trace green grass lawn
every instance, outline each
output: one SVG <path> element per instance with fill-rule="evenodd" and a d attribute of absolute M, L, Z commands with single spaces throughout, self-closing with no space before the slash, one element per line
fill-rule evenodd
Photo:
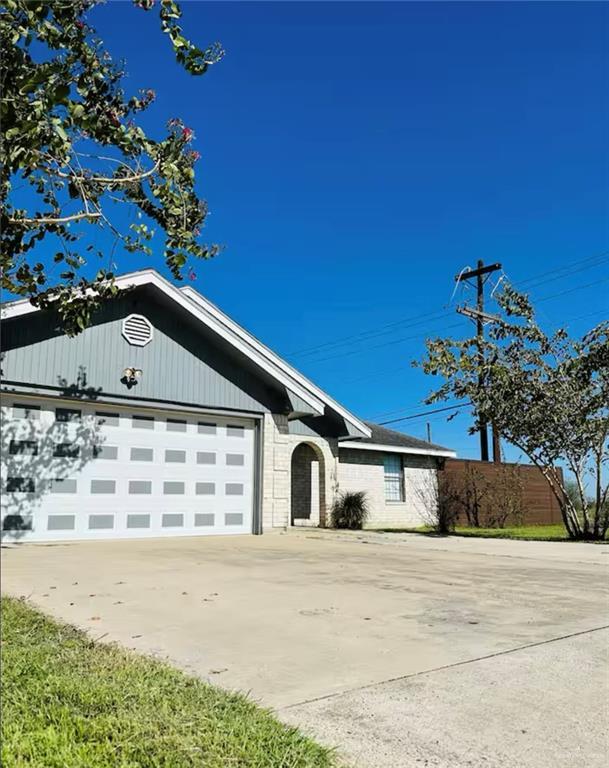
<path fill-rule="evenodd" d="M 53 621 L 20 600 L 2 598 L 2 767 L 26 766 L 30 768 L 276 768 L 328 768 L 335 765 L 334 754 L 288 726 L 282 725 L 269 713 L 239 694 L 229 694 L 159 662 L 110 645 L 98 644 L 75 628 Z"/>
<path fill-rule="evenodd" d="M 568 536 L 564 527 L 561 523 L 556 525 L 547 525 L 506 527 L 502 529 L 498 528 L 484 528 L 456 527 L 455 531 L 455 535 L 477 537 L 504 538 L 527 540 L 542 540 L 561 541 L 568 540 Z"/>
<path fill-rule="evenodd" d="M 544 525 L 507 527 L 502 529 L 496 528 L 474 528 L 463 526 L 456 526 L 453 535 L 468 537 L 491 538 L 500 538 L 526 540 L 559 541 L 569 541 L 563 524 L 556 525 Z M 383 532 L 408 532 L 429 535 L 437 535 L 431 527 L 424 527 L 405 529 L 382 529 Z"/>

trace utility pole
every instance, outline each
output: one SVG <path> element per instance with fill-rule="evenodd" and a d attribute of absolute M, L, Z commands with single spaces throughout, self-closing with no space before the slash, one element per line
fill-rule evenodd
<path fill-rule="evenodd" d="M 427 442 L 431 443 L 432 441 L 431 426 L 430 422 L 427 422 L 426 424 L 427 436 Z"/>
<path fill-rule="evenodd" d="M 456 310 L 476 320 L 476 333 L 478 352 L 478 362 L 480 370 L 478 381 L 479 388 L 483 389 L 485 384 L 482 370 L 484 365 L 484 350 L 483 346 L 484 334 L 484 292 L 485 276 L 503 268 L 499 262 L 485 266 L 483 260 L 478 260 L 476 269 L 462 272 L 454 278 L 457 283 L 476 278 L 476 313 L 468 311 L 468 307 Z M 479 416 L 480 428 L 480 452 L 482 461 L 489 461 L 488 425 L 486 418 Z M 496 462 L 500 461 L 500 448 L 498 436 L 493 429 L 493 460 Z"/>

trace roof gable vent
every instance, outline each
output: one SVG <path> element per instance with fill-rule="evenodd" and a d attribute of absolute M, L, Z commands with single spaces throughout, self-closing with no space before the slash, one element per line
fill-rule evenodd
<path fill-rule="evenodd" d="M 129 344 L 142 347 L 148 344 L 153 339 L 153 326 L 144 316 L 136 314 L 131 314 L 123 320 L 122 327 L 122 334 Z"/>

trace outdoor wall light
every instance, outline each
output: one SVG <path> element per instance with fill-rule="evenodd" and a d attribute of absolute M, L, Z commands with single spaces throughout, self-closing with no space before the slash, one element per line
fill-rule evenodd
<path fill-rule="evenodd" d="M 123 374 L 121 381 L 129 388 L 137 384 L 142 375 L 142 370 L 134 367 L 128 367 L 124 369 Z"/>

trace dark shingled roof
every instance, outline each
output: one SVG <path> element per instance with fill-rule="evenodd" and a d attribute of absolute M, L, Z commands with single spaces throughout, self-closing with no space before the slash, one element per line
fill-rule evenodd
<path fill-rule="evenodd" d="M 368 443 L 423 450 L 448 451 L 453 450 L 405 434 L 397 431 L 388 429 L 380 425 L 366 421 L 366 426 L 370 428 L 372 435 L 368 438 L 349 438 L 349 442 L 358 442 L 363 444 Z"/>

